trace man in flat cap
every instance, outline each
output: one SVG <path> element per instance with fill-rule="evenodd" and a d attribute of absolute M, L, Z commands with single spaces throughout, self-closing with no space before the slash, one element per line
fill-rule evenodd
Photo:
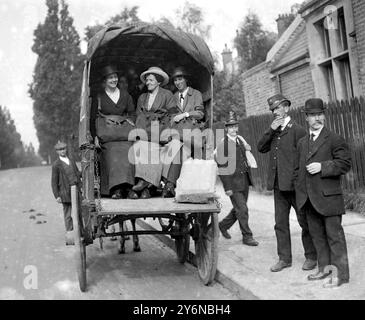
<path fill-rule="evenodd" d="M 72 232 L 73 228 L 73 223 L 71 213 L 71 186 L 76 185 L 80 188 L 81 180 L 81 175 L 79 170 L 74 160 L 67 156 L 67 144 L 61 141 L 58 141 L 55 146 L 56 151 L 59 157 L 52 165 L 52 178 L 51 182 L 52 186 L 52 190 L 57 202 L 63 204 L 64 219 L 66 231 L 66 245 L 70 245 L 74 244 L 73 236 Z"/>
<path fill-rule="evenodd" d="M 259 243 L 254 238 L 248 223 L 249 217 L 247 203 L 249 191 L 249 186 L 252 185 L 252 180 L 250 166 L 256 167 L 256 165 L 251 165 L 245 153 L 251 150 L 250 145 L 244 140 L 242 136 L 238 135 L 238 121 L 235 114 L 232 110 L 229 114 L 229 119 L 225 123 L 227 133 L 220 143 L 217 144 L 216 153 L 216 159 L 219 170 L 218 173 L 222 182 L 226 195 L 230 197 L 233 207 L 229 213 L 219 224 L 219 228 L 222 234 L 226 239 L 230 239 L 231 237 L 227 230 L 238 220 L 242 236 L 242 243 L 249 246 L 258 246 Z"/>
<path fill-rule="evenodd" d="M 302 267 L 303 270 L 310 270 L 315 268 L 317 263 L 317 256 L 315 248 L 309 232 L 305 214 L 297 209 L 295 198 L 294 179 L 294 165 L 296 157 L 297 147 L 298 140 L 306 134 L 305 129 L 292 120 L 288 114 L 291 102 L 281 94 L 276 94 L 268 99 L 269 108 L 273 115 L 274 119 L 269 128 L 258 142 L 258 151 L 262 153 L 270 152 L 270 156 L 268 178 L 268 190 L 274 190 L 275 218 L 275 231 L 277 242 L 277 252 L 280 260 L 269 269 L 273 272 L 278 272 L 292 265 L 291 241 L 289 223 L 289 216 L 291 207 L 295 208 L 298 222 L 302 229 L 302 241 L 304 249 L 304 254 L 306 259 Z"/>
<path fill-rule="evenodd" d="M 349 270 L 347 250 L 345 235 L 341 224 L 342 216 L 345 212 L 344 201 L 341 188 L 341 176 L 351 169 L 351 156 L 349 147 L 342 137 L 332 132 L 325 127 L 324 105 L 322 100 L 317 98 L 306 100 L 304 110 L 310 133 L 298 141 L 298 159 L 295 171 L 295 182 L 297 205 L 306 214 L 310 233 L 318 254 L 318 272 L 308 276 L 308 280 L 320 280 L 329 276 L 332 270 L 326 266 L 332 265 L 332 269 L 337 269 L 337 277 L 334 273 L 329 282 L 325 283 L 323 287 L 336 287 L 349 282 Z"/>

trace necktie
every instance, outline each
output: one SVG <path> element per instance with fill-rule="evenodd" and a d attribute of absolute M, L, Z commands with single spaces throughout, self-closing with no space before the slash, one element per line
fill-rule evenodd
<path fill-rule="evenodd" d="M 312 133 L 310 136 L 309 143 L 309 149 L 312 150 L 314 143 L 314 136 L 316 136 Z"/>
<path fill-rule="evenodd" d="M 182 93 L 180 95 L 180 105 L 183 106 L 183 103 L 184 97 Z"/>

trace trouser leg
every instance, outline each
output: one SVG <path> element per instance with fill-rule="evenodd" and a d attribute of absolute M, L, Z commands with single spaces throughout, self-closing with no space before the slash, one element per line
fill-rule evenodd
<path fill-rule="evenodd" d="M 231 195 L 231 200 L 234 207 L 234 213 L 239 223 L 240 228 L 243 238 L 251 238 L 252 236 L 252 232 L 250 228 L 249 227 L 248 221 L 249 219 L 247 203 L 248 193 L 248 186 L 246 191 L 234 192 L 232 196 Z"/>
<path fill-rule="evenodd" d="M 234 208 L 232 208 L 228 215 L 220 222 L 220 226 L 224 229 L 226 230 L 230 229 L 233 224 L 237 221 L 236 213 Z"/>
<path fill-rule="evenodd" d="M 292 262 L 291 246 L 291 242 L 289 222 L 289 218 L 291 203 L 286 197 L 286 193 L 281 191 L 276 187 L 274 190 L 274 195 L 275 217 L 275 225 L 274 227 L 276 236 L 277 244 L 277 252 L 280 260 L 282 260 L 288 263 Z"/>
<path fill-rule="evenodd" d="M 295 192 L 288 192 L 288 198 L 296 213 L 298 222 L 302 230 L 301 234 L 301 238 L 304 250 L 304 254 L 307 259 L 317 260 L 317 255 L 315 247 L 311 236 L 309 232 L 307 217 L 304 211 L 302 210 L 298 210 L 296 203 L 295 194 Z"/>
<path fill-rule="evenodd" d="M 65 226 L 66 231 L 72 231 L 73 229 L 73 222 L 71 214 L 72 207 L 71 209 L 71 203 L 63 203 L 64 220 Z"/>
<path fill-rule="evenodd" d="M 305 211 L 307 218 L 309 229 L 310 234 L 313 240 L 314 245 L 317 253 L 318 267 L 319 271 L 324 271 L 324 268 L 330 264 L 330 248 L 327 239 L 326 229 L 324 219 L 324 217 L 317 212 L 312 205 L 308 199 L 303 208 Z"/>
<path fill-rule="evenodd" d="M 328 243 L 330 250 L 330 260 L 331 264 L 337 268 L 338 273 L 338 277 L 343 280 L 349 280 L 349 267 L 347 250 L 347 246 L 344 231 L 342 225 L 341 226 L 342 216 L 337 214 L 336 216 L 324 217 L 326 231 Z"/>

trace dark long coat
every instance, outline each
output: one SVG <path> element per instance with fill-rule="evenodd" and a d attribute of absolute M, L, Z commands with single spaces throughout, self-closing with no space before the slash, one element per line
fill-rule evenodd
<path fill-rule="evenodd" d="M 234 192 L 240 191 L 244 191 L 250 187 L 248 186 L 253 184 L 252 183 L 251 169 L 248 166 L 247 159 L 245 153 L 246 151 L 241 140 L 238 145 L 231 139 L 226 135 L 224 139 L 217 145 L 216 152 L 216 160 L 218 167 L 218 173 L 223 185 L 225 191 L 231 190 Z M 246 173 L 248 176 L 249 185 L 248 185 L 247 185 L 245 177 Z M 228 166 L 234 169 L 232 170 L 227 170 Z"/>
<path fill-rule="evenodd" d="M 59 159 L 57 159 L 52 165 L 52 176 L 51 180 L 52 190 L 54 195 L 56 199 L 60 197 L 63 203 L 71 203 L 71 185 L 76 185 L 81 186 L 81 174 L 74 160 L 70 158 L 70 165 L 74 171 L 75 175 L 76 175 L 77 179 L 76 181 L 69 181 L 65 169 L 66 163 Z"/>
<path fill-rule="evenodd" d="M 341 186 L 341 176 L 350 170 L 351 166 L 351 156 L 348 145 L 342 137 L 330 131 L 324 127 L 314 143 L 312 151 L 309 150 L 309 135 L 303 137 L 298 144 L 298 159 L 295 171 L 295 180 L 296 197 L 298 208 L 301 208 L 309 198 L 314 208 L 321 214 L 325 216 L 341 215 L 345 213 L 344 203 Z M 307 171 L 305 166 L 313 162 L 321 162 L 321 172 L 311 175 Z"/>
<path fill-rule="evenodd" d="M 115 187 L 125 183 L 130 185 L 134 185 L 134 166 L 129 162 L 128 153 L 132 143 L 128 141 L 112 141 L 101 144 L 102 150 L 100 160 L 100 170 L 101 192 L 104 195 L 109 195 L 113 187 Z M 100 105 L 100 111 L 105 115 L 118 115 L 131 120 L 134 122 L 136 118 L 136 112 L 132 97 L 124 90 L 120 90 L 120 96 L 118 101 L 115 104 L 108 95 L 104 92 L 99 93 Z M 96 115 L 98 107 L 98 103 L 97 98 L 93 100 L 92 111 L 91 115 Z M 95 120 L 91 120 L 91 125 L 95 126 Z M 94 129 L 90 130 L 93 134 Z"/>
<path fill-rule="evenodd" d="M 257 147 L 259 152 L 263 153 L 270 152 L 270 156 L 268 173 L 267 188 L 269 190 L 273 190 L 275 181 L 276 170 L 277 171 L 279 190 L 284 191 L 294 191 L 293 175 L 297 149 L 297 143 L 306 133 L 305 129 L 291 119 L 283 131 L 280 129 L 274 130 L 270 128 L 267 130 L 259 141 Z"/>

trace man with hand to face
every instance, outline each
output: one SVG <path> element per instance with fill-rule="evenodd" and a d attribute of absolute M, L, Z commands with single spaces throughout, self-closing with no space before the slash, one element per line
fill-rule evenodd
<path fill-rule="evenodd" d="M 268 99 L 269 108 L 272 113 L 274 118 L 269 128 L 258 142 L 258 151 L 262 153 L 270 152 L 269 169 L 267 184 L 268 184 L 267 190 L 274 190 L 275 220 L 275 231 L 277 242 L 277 252 L 280 260 L 269 269 L 273 272 L 278 272 L 292 265 L 291 241 L 289 223 L 289 216 L 291 207 L 295 208 L 298 222 L 302 229 L 302 241 L 304 249 L 304 254 L 306 259 L 302 267 L 303 270 L 309 270 L 314 269 L 317 263 L 317 258 L 316 251 L 309 233 L 306 217 L 296 206 L 294 186 L 294 165 L 296 157 L 297 147 L 298 140 L 306 134 L 305 129 L 292 120 L 288 114 L 291 102 L 281 94 L 276 94 Z"/>
<path fill-rule="evenodd" d="M 324 279 L 330 275 L 333 269 L 337 269 L 337 276 L 333 275 L 329 282 L 325 283 L 323 287 L 336 287 L 349 282 L 349 268 L 345 235 L 341 224 L 342 216 L 345 212 L 344 201 L 341 188 L 341 176 L 351 169 L 351 156 L 348 145 L 342 137 L 328 130 L 325 125 L 324 105 L 322 99 L 310 99 L 305 102 L 304 111 L 306 115 L 306 120 L 309 126 L 309 134 L 301 139 L 298 143 L 298 156 L 295 171 L 295 183 L 297 206 L 306 214 L 309 228 L 318 256 L 318 272 L 307 277 L 311 281 Z"/>

